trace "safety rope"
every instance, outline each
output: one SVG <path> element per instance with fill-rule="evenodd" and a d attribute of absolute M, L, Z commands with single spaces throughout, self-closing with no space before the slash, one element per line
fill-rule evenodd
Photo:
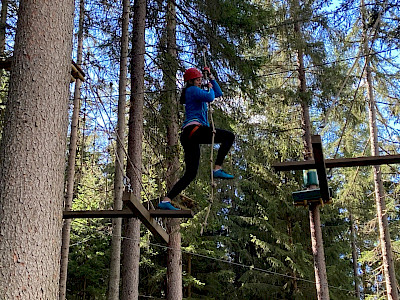
<path fill-rule="evenodd" d="M 200 234 L 202 237 L 205 227 L 206 229 L 208 219 L 214 199 L 214 190 L 216 186 L 215 182 L 214 181 L 214 164 L 213 166 L 214 158 L 213 156 L 214 152 L 215 134 L 216 132 L 213 117 L 213 112 L 211 102 L 209 102 L 208 105 L 208 113 L 212 131 L 211 147 L 210 156 L 210 167 L 211 187 L 209 203 L 209 204 L 207 208 L 206 215 L 203 223 L 201 227 Z M 207 67 L 206 54 L 207 48 L 205 45 L 202 49 L 204 64 L 205 69 Z M 206 71 L 204 74 L 204 78 L 207 82 L 208 80 L 208 75 Z"/>

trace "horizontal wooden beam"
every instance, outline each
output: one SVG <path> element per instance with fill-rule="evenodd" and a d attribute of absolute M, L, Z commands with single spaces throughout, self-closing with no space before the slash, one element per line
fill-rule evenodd
<path fill-rule="evenodd" d="M 149 210 L 150 216 L 152 217 L 156 217 L 175 218 L 192 218 L 194 217 L 194 213 L 190 210 L 165 210 L 157 209 L 155 210 Z"/>
<path fill-rule="evenodd" d="M 159 225 L 155 219 L 151 216 L 149 211 L 137 200 L 133 197 L 132 193 L 124 192 L 123 197 L 123 201 L 128 208 L 135 214 L 136 214 L 140 220 L 150 231 L 156 238 L 168 244 L 169 240 L 169 236 L 165 230 Z"/>
<path fill-rule="evenodd" d="M 64 211 L 63 213 L 63 217 L 64 219 L 85 218 L 129 218 L 136 217 L 136 215 L 129 209 L 126 209 L 122 210 L 108 210 L 86 211 Z"/>
<path fill-rule="evenodd" d="M 90 211 L 86 210 L 76 211 L 63 211 L 63 219 L 86 218 L 127 218 L 138 217 L 129 209 L 122 210 L 96 210 Z M 149 210 L 149 213 L 152 218 L 160 217 L 173 218 L 194 218 L 194 213 L 190 210 L 176 210 L 178 211 L 157 209 L 155 210 Z"/>
<path fill-rule="evenodd" d="M 352 167 L 359 166 L 367 166 L 387 164 L 400 164 L 400 155 L 388 155 L 386 156 L 377 156 L 359 157 L 351 158 L 329 159 L 325 160 L 326 169 L 327 168 Z M 306 161 L 300 161 L 288 162 L 276 163 L 271 166 L 277 171 L 303 170 L 314 169 L 316 168 L 315 160 L 310 160 Z"/>

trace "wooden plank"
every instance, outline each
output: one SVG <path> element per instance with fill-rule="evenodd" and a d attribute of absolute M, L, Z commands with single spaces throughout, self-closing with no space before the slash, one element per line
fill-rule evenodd
<path fill-rule="evenodd" d="M 326 169 L 323 152 L 322 148 L 322 144 L 321 137 L 318 135 L 314 135 L 311 137 L 311 141 L 313 150 L 313 154 L 317 171 L 318 178 L 320 191 L 321 193 L 321 197 L 324 202 L 329 202 L 330 198 L 329 189 L 328 185 Z"/>
<path fill-rule="evenodd" d="M 126 206 L 135 214 L 136 214 L 141 221 L 152 233 L 155 237 L 164 242 L 168 244 L 169 240 L 169 236 L 163 228 L 158 224 L 154 218 L 152 218 L 148 210 L 138 201 L 131 197 L 132 194 L 124 191 L 123 200 Z"/>
<path fill-rule="evenodd" d="M 400 155 L 388 155 L 384 156 L 377 156 L 361 157 L 351 158 L 333 159 L 329 159 L 325 161 L 326 167 L 329 168 L 346 167 L 363 166 L 367 166 L 387 164 L 399 164 L 400 162 Z"/>
<path fill-rule="evenodd" d="M 194 213 L 190 210 L 165 210 L 158 209 L 154 210 L 149 210 L 151 217 L 157 217 L 176 218 L 192 218 L 194 217 Z"/>
<path fill-rule="evenodd" d="M 361 166 L 367 166 L 387 164 L 400 164 L 400 155 L 387 155 L 385 156 L 377 156 L 359 157 L 351 158 L 329 159 L 325 159 L 325 164 L 326 168 L 350 167 Z M 300 161 L 288 162 L 276 163 L 271 166 L 277 171 L 303 170 L 314 169 L 315 167 L 315 160 L 309 160 L 307 161 Z"/>
<path fill-rule="evenodd" d="M 85 74 L 81 68 L 72 60 L 71 63 L 71 75 L 76 79 L 80 79 L 83 83 L 85 80 Z"/>
<path fill-rule="evenodd" d="M 110 210 L 88 211 L 64 211 L 63 214 L 63 218 L 65 219 L 82 218 L 127 218 L 136 217 L 136 215 L 129 209 L 126 209 L 122 210 Z"/>

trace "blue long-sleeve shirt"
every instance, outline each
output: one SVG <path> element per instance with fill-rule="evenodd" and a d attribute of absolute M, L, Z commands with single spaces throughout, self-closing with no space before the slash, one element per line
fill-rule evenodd
<path fill-rule="evenodd" d="M 207 113 L 208 111 L 208 107 L 207 103 L 212 101 L 216 98 L 222 96 L 222 91 L 218 84 L 215 80 L 209 80 L 214 87 L 208 91 L 203 90 L 196 86 L 191 86 L 186 89 L 185 100 L 185 111 L 186 117 L 182 127 L 184 127 L 188 124 L 192 122 L 196 121 L 205 126 L 210 126 L 208 121 L 208 117 Z"/>

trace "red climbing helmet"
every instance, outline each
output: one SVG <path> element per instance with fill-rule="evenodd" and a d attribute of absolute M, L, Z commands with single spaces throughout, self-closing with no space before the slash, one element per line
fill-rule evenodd
<path fill-rule="evenodd" d="M 184 74 L 184 80 L 185 82 L 190 80 L 193 79 L 198 78 L 203 76 L 202 74 L 198 69 L 194 68 L 190 68 L 186 70 Z"/>

